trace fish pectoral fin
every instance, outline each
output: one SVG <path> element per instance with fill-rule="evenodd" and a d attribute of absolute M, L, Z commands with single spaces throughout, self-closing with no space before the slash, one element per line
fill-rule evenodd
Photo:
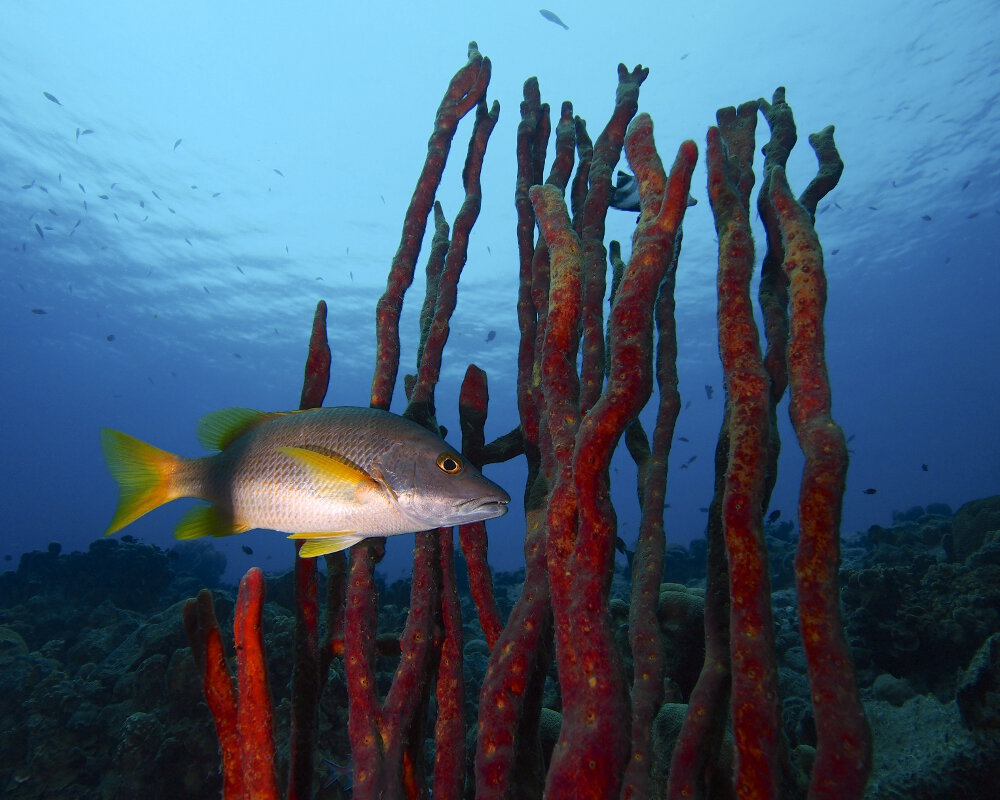
<path fill-rule="evenodd" d="M 251 529 L 250 526 L 235 523 L 220 511 L 216 506 L 208 504 L 194 506 L 183 515 L 175 529 L 174 536 L 180 540 L 190 540 L 208 536 L 221 537 L 241 533 Z"/>
<path fill-rule="evenodd" d="M 351 531 L 343 532 L 311 532 L 291 534 L 288 538 L 295 540 L 305 540 L 298 553 L 300 557 L 308 558 L 338 552 L 347 548 L 366 538 L 364 535 Z"/>
<path fill-rule="evenodd" d="M 359 488 L 374 488 L 379 485 L 369 474 L 356 465 L 331 455 L 306 448 L 296 447 L 281 447 L 278 451 L 288 456 L 304 467 L 330 492 L 347 500 L 353 500 Z"/>
<path fill-rule="evenodd" d="M 197 437 L 202 446 L 210 450 L 222 450 L 241 435 L 262 422 L 294 412 L 263 412 L 248 408 L 232 407 L 218 410 L 205 415 L 199 421 L 197 427 Z"/>

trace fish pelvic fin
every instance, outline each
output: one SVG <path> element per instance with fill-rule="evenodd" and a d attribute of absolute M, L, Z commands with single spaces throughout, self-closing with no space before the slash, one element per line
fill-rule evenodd
<path fill-rule="evenodd" d="M 249 531 L 251 526 L 234 522 L 230 517 L 222 512 L 217 506 L 210 504 L 201 504 L 191 508 L 183 515 L 175 529 L 174 536 L 180 540 L 190 540 L 207 536 L 222 537 Z"/>
<path fill-rule="evenodd" d="M 305 540 L 298 552 L 299 557 L 308 558 L 334 553 L 348 548 L 367 537 L 352 531 L 340 532 L 298 533 L 292 534 L 287 538 L 295 540 Z"/>
<path fill-rule="evenodd" d="M 150 511 L 180 496 L 175 485 L 174 476 L 183 459 L 116 430 L 105 428 L 101 430 L 101 445 L 109 470 L 118 483 L 119 491 L 119 502 L 111 523 L 105 532 L 106 536 L 115 533 Z"/>

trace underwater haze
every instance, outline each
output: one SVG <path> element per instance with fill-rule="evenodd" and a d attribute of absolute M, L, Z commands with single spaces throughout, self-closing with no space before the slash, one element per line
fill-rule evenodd
<path fill-rule="evenodd" d="M 792 188 L 800 192 L 817 168 L 804 136 L 834 123 L 845 174 L 816 216 L 829 280 L 826 338 L 834 416 L 850 438 L 851 460 L 841 533 L 847 535 L 890 520 L 894 510 L 939 500 L 952 506 L 1000 492 L 1000 369 L 1000 6 L 993 0 L 876 3 L 851 0 L 831 8 L 796 2 L 631 3 L 620 13 L 607 3 L 574 2 L 553 8 L 567 29 L 541 16 L 537 3 L 247 3 L 5 2 L 0 9 L 0 280 L 3 554 L 13 569 L 20 554 L 58 541 L 65 550 L 83 550 L 109 526 L 118 495 L 98 445 L 100 427 L 111 426 L 181 455 L 199 455 L 195 426 L 204 414 L 230 405 L 282 411 L 298 406 L 313 310 L 325 299 L 334 366 L 326 405 L 368 405 L 375 353 L 375 313 L 443 91 L 473 39 L 494 65 L 487 97 L 502 106 L 483 169 L 483 208 L 472 235 L 436 397 L 439 418 L 458 447 L 457 390 L 470 361 L 490 375 L 489 440 L 516 427 L 518 261 L 514 210 L 515 140 L 523 80 L 534 74 L 554 112 L 568 98 L 596 138 L 613 109 L 618 64 L 649 66 L 638 109 L 651 115 L 665 163 L 685 138 L 703 143 L 718 108 L 765 96 L 784 85 L 800 132 L 788 169 Z M 715 322 L 717 246 L 702 157 L 694 176 L 676 287 L 681 412 L 670 460 L 665 528 L 669 545 L 703 537 L 713 486 L 713 452 L 725 404 Z M 484 470 L 514 498 L 508 515 L 488 523 L 492 566 L 511 570 L 522 564 L 524 459 Z M 287 570 L 295 551 L 281 533 L 257 530 L 217 541 L 234 582 L 248 567 Z M 787 399 L 779 411 L 784 447 L 771 507 L 793 521 L 802 461 L 787 418 Z M 619 534 L 631 548 L 639 528 L 633 463 L 621 447 L 612 466 Z M 428 238 L 402 315 L 402 372 L 413 372 Z M 149 513 L 124 532 L 166 549 L 188 500 Z M 449 219 L 458 211 L 468 119 L 461 124 L 438 196 Z M 383 568 L 392 578 L 409 571 L 412 535 L 390 539 Z M 629 247 L 636 214 L 611 210 L 607 235 Z M 392 409 L 406 406 L 400 380 Z M 763 252 L 762 227 L 754 220 L 758 252 Z"/>

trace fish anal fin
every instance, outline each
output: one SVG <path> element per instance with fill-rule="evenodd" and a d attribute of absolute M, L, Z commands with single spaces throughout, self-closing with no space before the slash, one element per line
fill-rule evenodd
<path fill-rule="evenodd" d="M 235 523 L 220 511 L 216 506 L 209 504 L 202 504 L 192 508 L 183 515 L 175 529 L 174 536 L 180 540 L 191 540 L 207 536 L 220 537 L 237 534 L 250 530 L 250 526 Z"/>
<path fill-rule="evenodd" d="M 197 437 L 202 446 L 210 450 L 223 450 L 237 438 L 254 427 L 270 419 L 276 418 L 294 412 L 263 412 L 252 409 L 237 407 L 231 407 L 218 410 L 207 414 L 199 420 L 197 427 Z"/>
<path fill-rule="evenodd" d="M 290 457 L 309 472 L 332 493 L 352 500 L 359 489 L 378 487 L 378 483 L 366 472 L 356 465 L 332 455 L 301 447 L 282 447 L 277 450 Z"/>

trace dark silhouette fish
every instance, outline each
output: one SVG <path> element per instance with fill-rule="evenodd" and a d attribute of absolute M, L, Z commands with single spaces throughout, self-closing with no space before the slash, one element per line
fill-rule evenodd
<path fill-rule="evenodd" d="M 277 169 L 278 168 L 273 168 L 273 172 L 280 176 L 284 178 L 285 177 L 281 170 Z"/>
<path fill-rule="evenodd" d="M 922 471 L 927 472 L 929 471 L 929 465 L 925 463 L 924 462 L 921 466 Z"/>
<path fill-rule="evenodd" d="M 180 145 L 182 143 L 182 139 L 178 138 L 175 142 L 173 146 L 173 150 L 176 151 L 176 150 Z"/>
<path fill-rule="evenodd" d="M 39 224 L 35 223 L 34 227 L 40 238 L 44 239 L 44 234 Z"/>
<path fill-rule="evenodd" d="M 564 23 L 555 13 L 545 9 L 540 9 L 539 12 L 545 19 L 561 27 L 566 30 L 569 30 L 569 26 Z"/>
<path fill-rule="evenodd" d="M 43 315 L 47 314 L 47 310 L 40 308 L 32 308 L 31 313 L 38 315 Z"/>
<path fill-rule="evenodd" d="M 772 524 L 777 521 L 781 517 L 781 513 L 780 509 L 776 509 L 769 514 L 767 518 L 767 522 Z"/>
<path fill-rule="evenodd" d="M 867 488 L 863 490 L 863 493 L 867 495 L 872 495 L 876 494 L 877 490 L 878 489 L 872 488 Z"/>
<path fill-rule="evenodd" d="M 244 544 L 241 548 L 243 552 L 247 555 L 253 555 L 253 552 L 252 548 Z"/>
<path fill-rule="evenodd" d="M 686 442 L 686 443 L 690 441 L 689 440 L 687 437 L 679 436 L 678 439 L 679 441 Z"/>
<path fill-rule="evenodd" d="M 485 341 L 488 342 L 492 341 L 496 336 L 496 331 L 491 329 L 488 333 Z"/>
<path fill-rule="evenodd" d="M 105 339 L 109 342 L 114 342 L 116 338 L 117 337 L 113 334 L 108 334 Z"/>
<path fill-rule="evenodd" d="M 640 212 L 640 200 L 638 184 L 636 177 L 620 169 L 617 174 L 617 183 L 612 188 L 612 193 L 609 205 L 613 208 L 625 211 Z M 689 194 L 688 201 L 688 207 L 696 205 L 698 201 Z"/>
<path fill-rule="evenodd" d="M 713 396 L 714 390 L 711 385 L 705 385 L 705 390 L 707 399 L 711 400 Z"/>
<path fill-rule="evenodd" d="M 61 104 L 57 97 L 46 91 L 43 91 L 43 96 L 50 101 L 58 105 L 62 105 Z"/>

